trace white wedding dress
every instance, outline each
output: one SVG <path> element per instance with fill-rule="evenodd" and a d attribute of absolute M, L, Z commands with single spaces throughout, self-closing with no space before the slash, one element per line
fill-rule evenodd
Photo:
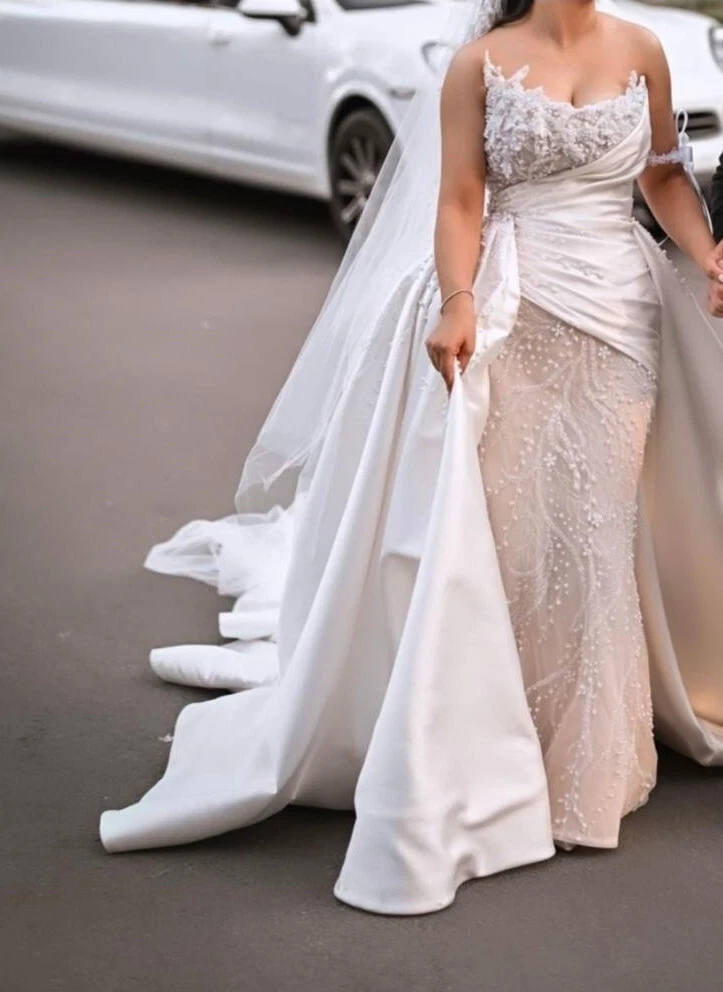
<path fill-rule="evenodd" d="M 550 857 L 558 843 L 615 847 L 621 818 L 646 800 L 655 780 L 654 734 L 704 764 L 723 763 L 723 343 L 718 325 L 708 320 L 650 237 L 631 219 L 633 183 L 648 161 L 651 137 L 645 80 L 634 76 L 622 96 L 578 109 L 525 87 L 525 70 L 508 79 L 488 61 L 486 144 L 490 198 L 484 252 L 475 287 L 480 329 L 474 359 L 448 396 L 423 347 L 440 304 L 430 256 L 401 280 L 378 324 L 361 373 L 348 382 L 309 482 L 302 477 L 292 506 L 269 514 L 194 522 L 149 554 L 148 567 L 213 583 L 238 601 L 220 620 L 226 647 L 191 645 L 152 652 L 153 669 L 165 680 L 235 691 L 181 712 L 164 777 L 137 804 L 102 815 L 101 837 L 108 852 L 186 843 L 260 820 L 292 802 L 356 811 L 356 821 L 335 893 L 344 902 L 381 913 L 419 913 L 448 906 L 462 881 Z"/>

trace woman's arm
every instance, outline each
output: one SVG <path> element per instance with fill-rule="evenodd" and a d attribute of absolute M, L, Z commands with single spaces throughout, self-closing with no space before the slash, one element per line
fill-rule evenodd
<path fill-rule="evenodd" d="M 713 177 L 712 186 L 712 197 L 711 212 L 714 230 L 714 236 L 718 241 L 723 240 L 723 152 L 719 159 L 718 165 Z"/>
<path fill-rule="evenodd" d="M 686 255 L 712 280 L 722 274 L 721 255 L 710 232 L 696 192 L 691 185 L 681 163 L 649 164 L 640 178 L 639 185 L 651 212 L 663 229 Z M 666 58 L 658 40 L 646 32 L 641 35 L 643 48 L 642 57 L 648 84 L 653 155 L 665 155 L 678 147 L 678 137 L 672 103 L 670 74 Z"/>
<path fill-rule="evenodd" d="M 476 45 L 470 45 L 461 50 L 451 62 L 442 90 L 441 115 L 442 167 L 435 236 L 435 257 L 442 301 L 458 290 L 471 291 L 480 256 L 485 186 L 484 135 L 484 90 L 482 64 Z M 475 342 L 474 302 L 469 292 L 454 295 L 445 306 L 439 324 L 427 342 L 430 358 L 451 389 L 454 376 L 454 362 L 458 361 L 463 372 L 474 350 Z"/>

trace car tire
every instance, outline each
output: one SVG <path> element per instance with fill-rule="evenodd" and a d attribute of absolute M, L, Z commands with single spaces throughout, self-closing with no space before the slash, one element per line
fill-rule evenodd
<path fill-rule="evenodd" d="M 370 107 L 353 111 L 341 120 L 330 139 L 329 170 L 331 193 L 330 209 L 333 222 L 345 243 L 349 240 L 366 203 L 384 161 L 393 141 L 393 134 L 388 124 L 379 112 Z"/>

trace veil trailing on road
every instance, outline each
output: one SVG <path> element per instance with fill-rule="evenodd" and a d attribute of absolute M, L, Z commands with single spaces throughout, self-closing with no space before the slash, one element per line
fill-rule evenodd
<path fill-rule="evenodd" d="M 349 382 L 361 374 L 370 348 L 377 345 L 378 325 L 397 286 L 423 259 L 433 241 L 439 172 L 440 147 L 438 113 L 441 72 L 436 78 L 430 74 L 429 86 L 417 93 L 389 154 L 317 320 L 246 461 L 235 501 L 240 512 L 265 510 L 278 501 L 287 502 L 293 495 L 297 473 L 302 467 L 311 472 L 330 418 Z M 503 13 L 503 0 L 451 0 L 446 31 L 440 41 L 450 53 L 462 44 L 488 32 Z M 268 492 L 275 482 L 273 498 Z"/>

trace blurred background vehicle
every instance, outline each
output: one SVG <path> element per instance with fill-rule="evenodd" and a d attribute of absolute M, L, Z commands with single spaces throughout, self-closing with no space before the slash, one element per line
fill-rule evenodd
<path fill-rule="evenodd" d="M 251 0 L 208 3 L 171 0 L 0 0 L 0 124 L 20 132 L 73 143 L 112 154 L 129 155 L 327 200 L 336 227 L 346 239 L 357 222 L 409 103 L 419 88 L 436 85 L 450 51 L 442 42 L 446 25 L 467 0 Z M 710 179 L 723 145 L 723 26 L 711 17 L 625 0 L 601 0 L 602 6 L 654 30 L 662 40 L 672 68 L 675 106 L 686 111 L 697 171 L 704 184 Z"/>

